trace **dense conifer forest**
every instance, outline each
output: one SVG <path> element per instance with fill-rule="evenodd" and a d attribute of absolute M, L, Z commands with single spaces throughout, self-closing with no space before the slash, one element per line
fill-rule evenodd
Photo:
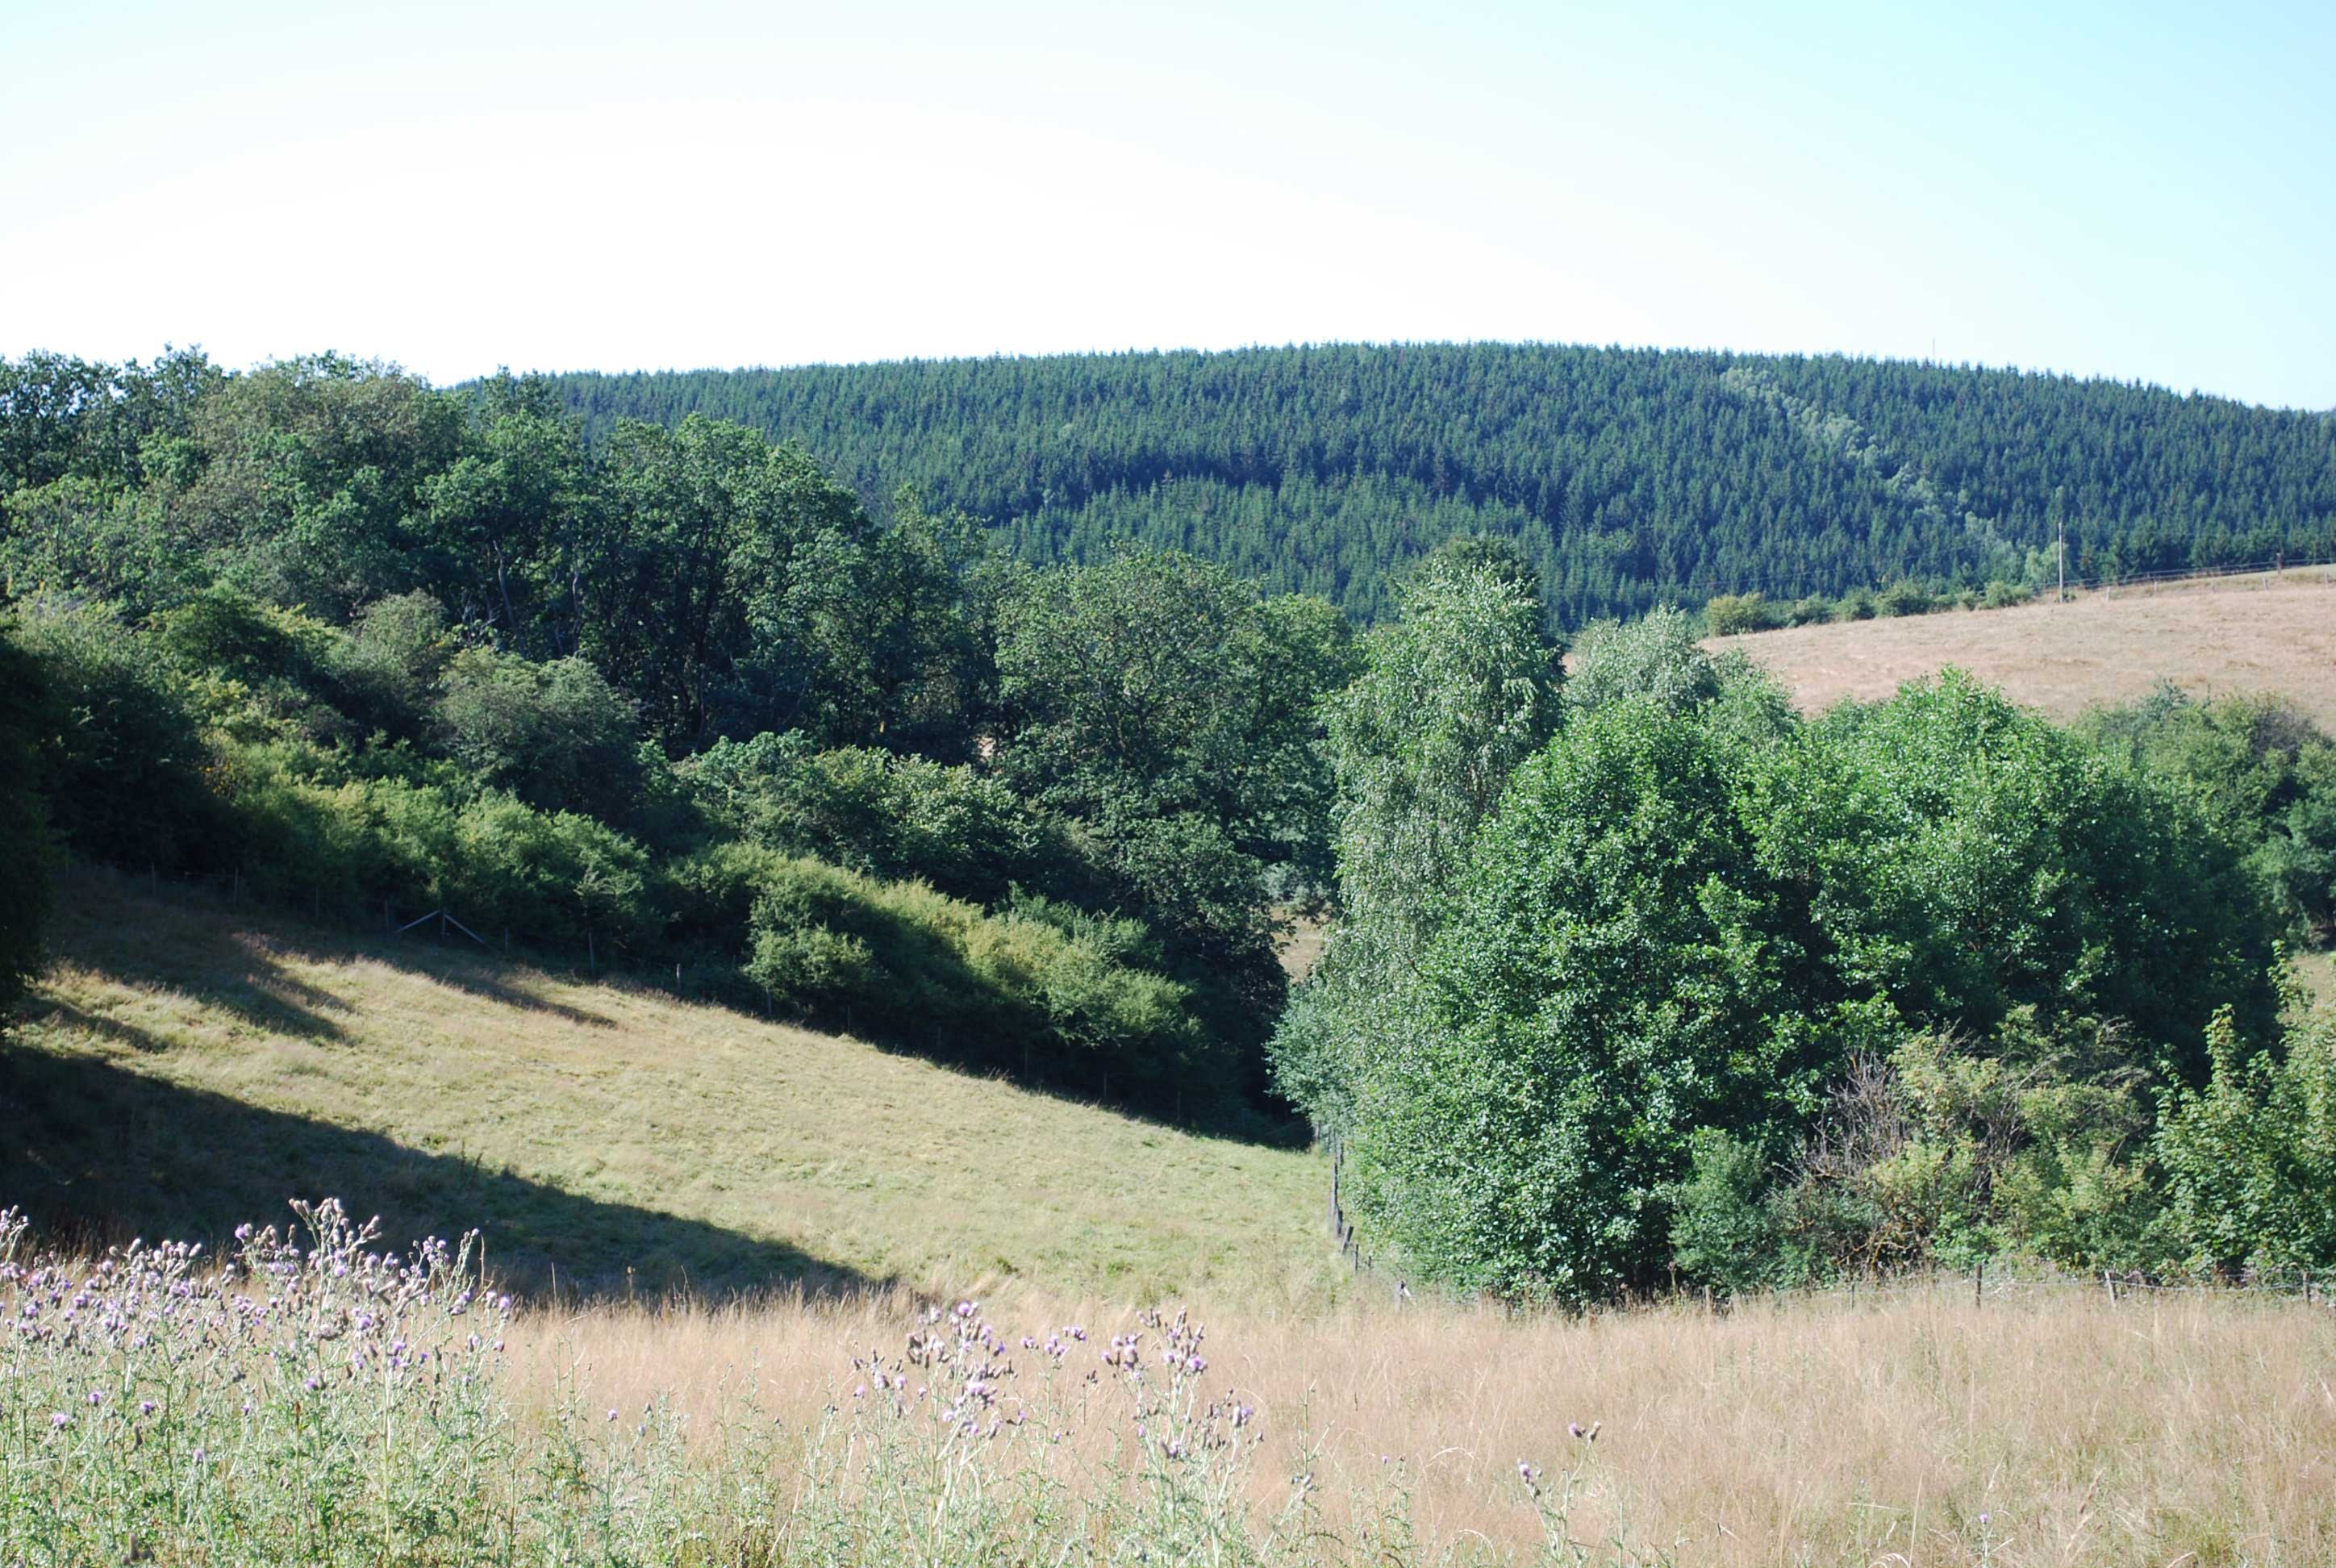
<path fill-rule="evenodd" d="M 1271 348 L 555 377 L 560 394 L 597 441 L 625 417 L 668 424 L 701 413 L 797 443 L 871 502 L 908 482 L 933 507 L 965 510 L 1004 531 L 1010 552 L 1033 562 L 1096 559 L 1118 537 L 1195 552 L 1280 590 L 1321 594 L 1368 621 L 1390 614 L 1393 570 L 1456 533 L 1517 540 L 1564 625 L 1726 593 L 1831 597 L 1911 579 L 1934 590 L 2041 580 L 2058 525 L 2067 524 L 2071 573 L 2092 579 L 2273 559 L 2326 559 L 2336 545 L 2336 420 L 2148 386 L 1929 364 L 1530 345 L 1478 344 Z"/>

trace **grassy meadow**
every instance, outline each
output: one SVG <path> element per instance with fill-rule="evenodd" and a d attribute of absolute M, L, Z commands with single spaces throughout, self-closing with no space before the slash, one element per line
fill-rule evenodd
<path fill-rule="evenodd" d="M 509 1280 L 564 1291 L 852 1290 L 890 1283 L 960 1291 L 1021 1278 L 1132 1299 L 1206 1284 L 1305 1300 L 1337 1290 L 1341 1279 L 1320 1242 L 1327 1165 L 1315 1155 L 1200 1136 L 876 1048 L 623 984 L 589 983 L 414 938 L 357 938 L 95 872 L 73 871 L 60 886 L 48 970 L 0 1067 L 9 1134 L 0 1159 L 0 1196 L 56 1223 L 110 1215 L 113 1230 L 217 1239 L 237 1222 L 282 1219 L 287 1197 L 336 1195 L 398 1233 L 486 1229 L 492 1264 Z"/>
<path fill-rule="evenodd" d="M 2283 694 L 2324 727 L 2336 727 L 2336 569 L 2314 567 L 2226 578 L 2189 579 L 2080 594 L 2065 605 L 2043 599 L 2016 608 L 1806 626 L 1714 640 L 1708 646 L 1739 648 L 1784 682 L 1804 711 L 1816 712 L 1844 697 L 1878 701 L 1902 685 L 1953 664 L 2060 720 L 2073 718 L 2089 707 L 2135 700 L 2166 679 L 2202 697 L 2244 691 Z"/>
<path fill-rule="evenodd" d="M 1979 1305 L 1966 1279 L 1751 1301 L 1715 1315 L 1691 1301 L 1572 1318 L 1391 1295 L 1387 1281 L 1346 1272 L 1320 1230 L 1319 1157 L 1196 1137 L 842 1039 L 416 941 L 348 939 L 92 872 L 64 882 L 53 966 L 1 1063 L 5 1193 L 72 1242 L 75 1216 L 112 1215 L 112 1231 L 220 1239 L 235 1221 L 281 1222 L 287 1194 L 341 1193 L 395 1239 L 483 1227 L 487 1271 L 521 1296 L 489 1351 L 452 1349 L 482 1404 L 427 1398 L 421 1420 L 382 1419 L 411 1389 L 384 1381 L 351 1417 L 252 1340 L 255 1398 L 221 1414 L 193 1387 L 159 1402 L 130 1351 L 83 1410 L 89 1356 L 9 1355 L 18 1450 L 6 1544 L 151 1511 L 171 1562 L 238 1562 L 219 1529 L 330 1560 L 484 1561 L 489 1540 L 508 1556 L 604 1562 L 1306 1561 L 1919 1564 L 2311 1563 L 2336 1559 L 2336 1312 L 2288 1297 L 2106 1292 L 2083 1281 L 1994 1281 Z M 903 1392 L 899 1411 L 869 1405 L 868 1381 L 960 1296 L 983 1301 L 1007 1427 L 965 1429 Z M 322 1511 L 283 1514 L 253 1478 L 311 1462 L 377 1503 L 369 1464 L 443 1475 L 460 1454 L 463 1502 L 326 1530 Z M 1141 1388 L 1102 1358 L 1150 1302 L 1186 1306 L 1208 1327 L 1205 1372 Z M 178 1420 L 200 1481 L 122 1491 L 122 1449 L 87 1425 L 118 1405 L 129 1423 Z M 23 1274 L 0 1278 L 0 1309 L 29 1298 Z M 1217 1411 L 1254 1410 L 1234 1439 Z"/>

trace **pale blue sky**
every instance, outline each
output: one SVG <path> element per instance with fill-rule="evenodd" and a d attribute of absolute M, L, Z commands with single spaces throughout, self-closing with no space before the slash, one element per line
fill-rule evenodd
<path fill-rule="evenodd" d="M 0 353 L 41 346 L 114 358 L 197 341 L 231 365 L 326 347 L 398 360 L 443 383 L 492 369 L 659 367 L 1338 339 L 1505 338 L 1929 356 L 2138 379 L 2283 405 L 2336 407 L 2336 5 L 1337 5 L 1272 0 L 1231 5 L 411 4 L 0 4 Z"/>

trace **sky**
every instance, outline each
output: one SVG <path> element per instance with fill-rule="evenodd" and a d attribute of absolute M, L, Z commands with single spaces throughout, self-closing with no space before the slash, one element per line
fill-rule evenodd
<path fill-rule="evenodd" d="M 1177 4 L 418 3 L 385 5 L 0 0 L 0 354 L 42 348 L 114 360 L 196 343 L 231 366 L 326 349 L 397 362 L 443 385 L 496 369 L 663 368 L 1341 340 L 1537 340 L 1933 358 L 2149 382 L 2275 405 L 2336 409 L 2336 5 L 1591 5 L 1180 0 Z"/>

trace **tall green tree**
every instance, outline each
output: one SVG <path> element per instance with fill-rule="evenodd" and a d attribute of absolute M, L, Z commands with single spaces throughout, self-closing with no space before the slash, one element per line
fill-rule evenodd
<path fill-rule="evenodd" d="M 502 648 L 537 658 L 577 654 L 584 644 L 580 576 L 600 521 L 594 475 L 575 420 L 564 414 L 543 381 L 501 375 L 483 384 L 458 453 L 419 486 L 414 530 L 426 541 L 427 561 L 423 586 L 464 622 L 490 628 Z"/>
<path fill-rule="evenodd" d="M 1386 1029 L 1391 1046 L 1363 1064 L 1346 1139 L 1359 1213 L 1421 1270 L 1465 1286 L 1587 1301 L 1650 1278 L 1669 1243 L 1664 1187 L 1682 1172 L 1694 1130 L 1794 1119 L 1815 1106 L 1833 1044 L 1797 1020 L 1812 1002 L 1808 954 L 1792 940 L 1802 894 L 1765 874 L 1738 810 L 1736 758 L 1698 716 L 1639 700 L 1586 711 L 1520 772 L 1501 811 L 1478 839 L 1454 908 Z"/>
<path fill-rule="evenodd" d="M 1254 959 L 1269 950 L 1272 868 L 1319 866 L 1326 835 L 1330 778 L 1318 748 L 1317 702 L 1348 675 L 1352 650 L 1346 620 L 1324 602 L 1299 598 L 1265 599 L 1254 585 L 1191 556 L 1128 550 L 1095 566 L 1033 573 L 1006 593 L 998 609 L 998 696 L 1007 719 L 994 758 L 1000 774 L 1031 799 L 1086 826 L 1137 904 L 1162 920 L 1191 951 Z"/>
<path fill-rule="evenodd" d="M 803 630 L 812 607 L 863 578 L 872 524 L 853 493 L 835 483 L 799 448 L 771 446 L 749 430 L 705 419 L 690 419 L 675 430 L 627 422 L 610 436 L 605 456 L 606 522 L 583 570 L 584 648 L 612 679 L 640 700 L 645 725 L 671 749 L 688 750 L 728 730 L 743 734 L 826 724 L 821 648 Z"/>
<path fill-rule="evenodd" d="M 1377 1057 L 1400 1047 L 1386 1034 L 1389 999 L 1411 982 L 1419 952 L 1436 930 L 1451 883 L 1481 823 L 1493 812 L 1516 767 L 1546 742 L 1556 722 L 1561 673 L 1528 579 L 1503 552 L 1465 549 L 1429 557 L 1399 589 L 1400 618 L 1364 638 L 1360 676 L 1325 704 L 1327 746 L 1338 789 L 1334 810 L 1338 917 L 1320 962 L 1278 1025 L 1271 1049 L 1278 1086 L 1325 1129 L 1337 1130 L 1348 1120 L 1348 1091 Z"/>
<path fill-rule="evenodd" d="M 428 560 L 413 521 L 427 512 L 421 494 L 427 481 L 454 459 L 462 442 L 465 414 L 461 398 L 431 388 L 394 366 L 326 355 L 283 361 L 222 382 L 191 410 L 188 452 L 170 475 L 167 503 L 170 525 L 181 545 L 206 555 L 217 571 L 262 597 L 342 618 L 364 602 L 424 586 Z"/>

